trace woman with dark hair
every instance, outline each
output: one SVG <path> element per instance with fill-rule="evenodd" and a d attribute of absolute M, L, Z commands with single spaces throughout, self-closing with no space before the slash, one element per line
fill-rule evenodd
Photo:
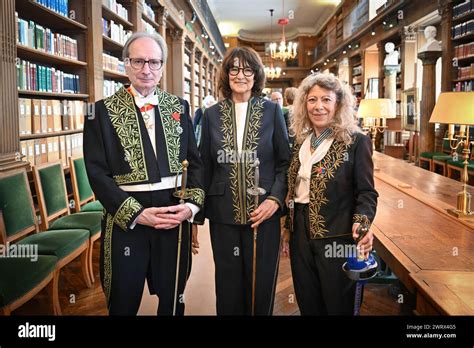
<path fill-rule="evenodd" d="M 217 315 L 248 315 L 252 313 L 253 247 L 253 228 L 258 228 L 257 239 L 256 260 L 255 315 L 272 315 L 275 290 L 279 262 L 280 218 L 287 190 L 286 176 L 290 155 L 287 132 L 281 109 L 278 105 L 261 97 L 265 81 L 264 67 L 259 56 L 253 49 L 246 47 L 237 47 L 228 52 L 222 64 L 218 86 L 224 99 L 217 104 L 207 109 L 203 117 L 200 151 L 204 166 L 204 182 L 206 194 L 204 216 L 210 220 L 211 241 L 214 254 L 217 307 Z M 259 175 L 258 184 L 267 192 L 258 198 L 260 204 L 256 208 L 254 197 L 246 192 L 254 186 L 256 171 L 256 158 L 259 162 Z"/>
<path fill-rule="evenodd" d="M 294 105 L 291 129 L 291 134 L 295 136 L 292 158 L 288 174 L 288 205 L 290 209 L 288 222 L 290 234 L 282 238 L 284 255 L 288 253 L 287 241 L 290 236 L 289 247 L 293 280 L 297 302 L 302 315 L 352 315 L 355 295 L 355 282 L 349 279 L 341 267 L 355 247 L 354 240 L 358 239 L 358 228 L 363 223 L 369 227 L 375 216 L 378 196 L 374 186 L 371 138 L 363 134 L 354 115 L 354 98 L 349 88 L 332 74 L 314 74 L 305 78 L 298 89 Z M 367 256 L 372 247 L 373 235 L 370 231 L 359 241 L 357 247 Z M 350 251 L 341 256 L 340 250 Z"/>

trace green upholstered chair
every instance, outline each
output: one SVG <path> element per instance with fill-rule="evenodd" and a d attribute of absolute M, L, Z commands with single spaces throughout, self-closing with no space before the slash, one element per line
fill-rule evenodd
<path fill-rule="evenodd" d="M 48 230 L 84 229 L 89 231 L 88 264 L 92 283 L 94 278 L 92 263 L 93 243 L 100 238 L 101 226 L 102 212 L 81 212 L 70 215 L 70 211 L 63 169 L 61 164 L 58 160 L 57 162 L 47 163 L 33 167 L 33 174 L 35 185 L 41 216 L 41 230 Z"/>
<path fill-rule="evenodd" d="M 443 152 L 422 152 L 419 157 L 419 166 L 422 167 L 424 166 L 424 162 L 428 164 L 428 168 L 431 172 L 435 170 L 435 165 L 433 159 L 433 157 L 435 157 L 439 160 L 444 157 L 441 156 L 449 155 L 450 153 L 449 142 L 446 138 L 443 141 Z"/>
<path fill-rule="evenodd" d="M 443 155 L 433 155 L 432 158 L 432 163 L 433 171 L 437 171 L 436 170 L 437 167 L 441 167 L 442 175 L 445 176 L 447 175 L 447 161 L 451 159 L 452 159 L 452 151 L 450 147 L 450 143 L 448 139 L 446 138 L 444 139 L 443 140 Z M 458 153 L 463 152 L 458 149 Z"/>
<path fill-rule="evenodd" d="M 56 269 L 57 273 L 53 280 L 54 292 L 55 313 L 59 315 L 61 311 L 57 300 L 58 296 L 58 278 L 63 267 L 80 255 L 81 259 L 83 277 L 88 287 L 92 286 L 90 279 L 88 260 L 89 236 L 89 231 L 82 229 L 73 229 L 38 232 L 38 224 L 26 171 L 22 169 L 0 174 L 0 243 L 4 245 L 14 245 L 18 248 L 30 249 L 28 247 L 34 246 L 38 255 L 51 255 L 57 257 Z"/>
<path fill-rule="evenodd" d="M 52 298 L 52 311 L 56 314 L 56 308 L 60 303 L 54 304 L 53 294 L 56 291 L 53 279 L 56 273 L 57 257 L 52 255 L 39 255 L 36 260 L 27 258 L 9 257 L 4 257 L 0 258 L 0 315 L 10 315 L 12 311 L 18 308 L 35 296 L 39 292 L 46 287 Z"/>
<path fill-rule="evenodd" d="M 75 211 L 78 212 L 80 211 L 85 212 L 89 211 L 102 212 L 104 208 L 100 202 L 95 200 L 95 197 L 89 182 L 87 175 L 84 159 L 83 157 L 69 157 L 70 170 L 72 187 L 73 195 L 75 203 Z"/>
<path fill-rule="evenodd" d="M 458 151 L 459 155 L 457 160 L 451 159 L 450 158 L 447 162 L 447 176 L 452 179 L 453 172 L 458 172 L 460 180 L 461 180 L 462 172 L 464 169 L 464 161 L 462 155 L 462 149 L 458 149 Z M 471 142 L 470 154 L 470 158 L 469 163 L 467 168 L 468 172 L 468 176 L 474 176 L 474 142 Z"/>

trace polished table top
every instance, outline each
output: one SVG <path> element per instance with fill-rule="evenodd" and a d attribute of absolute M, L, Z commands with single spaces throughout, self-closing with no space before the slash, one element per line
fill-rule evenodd
<path fill-rule="evenodd" d="M 374 248 L 409 290 L 413 292 L 418 291 L 435 303 L 441 314 L 474 314 L 474 280 L 474 223 L 458 219 L 448 214 L 445 209 L 455 207 L 456 195 L 462 186 L 459 182 L 428 171 L 405 162 L 375 152 L 373 161 L 380 170 L 375 172 L 375 183 L 379 196 L 376 218 L 372 226 L 375 235 Z M 472 192 L 473 187 L 467 189 Z"/>
<path fill-rule="evenodd" d="M 460 182 L 429 171 L 402 160 L 391 157 L 375 151 L 373 156 L 374 162 L 381 172 L 375 172 L 375 177 L 380 173 L 385 174 L 400 181 L 413 186 L 415 188 L 429 195 L 433 198 L 455 207 L 456 205 L 456 194 L 462 190 L 462 183 Z M 467 185 L 467 191 L 474 196 L 474 187 Z"/>
<path fill-rule="evenodd" d="M 422 272 L 409 274 L 416 284 L 418 290 L 431 300 L 435 305 L 436 309 L 442 314 L 447 315 L 474 315 L 474 272 L 457 272 L 435 271 L 420 271 Z"/>

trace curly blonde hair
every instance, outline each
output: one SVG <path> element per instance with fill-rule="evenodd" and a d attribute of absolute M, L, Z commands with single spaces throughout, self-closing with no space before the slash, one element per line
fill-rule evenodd
<path fill-rule="evenodd" d="M 332 74 L 316 73 L 306 77 L 299 86 L 293 106 L 293 115 L 290 127 L 290 134 L 295 137 L 298 144 L 301 144 L 313 130 L 308 114 L 306 101 L 309 91 L 316 85 L 327 90 L 335 92 L 336 96 L 336 106 L 335 115 L 329 126 L 333 129 L 335 139 L 348 145 L 353 142 L 353 135 L 356 133 L 362 133 L 362 129 L 359 127 L 354 108 L 355 103 L 355 99 L 349 86 L 344 84 L 336 77 Z"/>

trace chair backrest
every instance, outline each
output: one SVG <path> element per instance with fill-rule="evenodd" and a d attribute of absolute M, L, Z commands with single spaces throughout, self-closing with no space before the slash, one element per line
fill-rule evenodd
<path fill-rule="evenodd" d="M 8 242 L 12 242 L 32 232 L 36 233 L 39 230 L 27 174 L 25 168 L 4 173 L 0 173 L 0 243 L 5 244 Z"/>
<path fill-rule="evenodd" d="M 86 203 L 90 201 L 94 200 L 94 194 L 90 185 L 87 175 L 84 158 L 82 157 L 69 157 L 69 164 L 74 200 L 76 205 L 75 207 L 75 211 L 81 211 L 80 207 Z"/>
<path fill-rule="evenodd" d="M 46 231 L 49 227 L 49 221 L 53 220 L 61 215 L 70 213 L 66 186 L 64 176 L 63 168 L 61 162 L 57 161 L 38 165 L 33 167 L 33 176 L 40 210 L 41 218 L 41 229 Z"/>

